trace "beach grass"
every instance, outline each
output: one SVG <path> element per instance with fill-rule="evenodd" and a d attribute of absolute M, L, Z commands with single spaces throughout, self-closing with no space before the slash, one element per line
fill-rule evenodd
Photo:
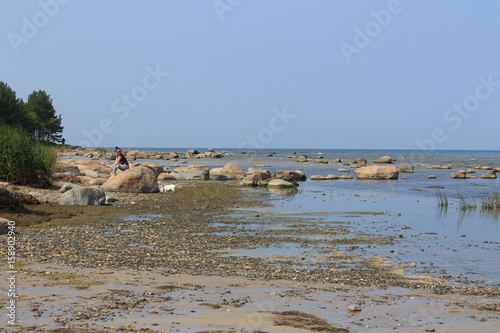
<path fill-rule="evenodd" d="M 52 171 L 57 161 L 57 155 L 54 149 L 39 142 L 34 141 L 30 139 L 20 130 L 8 127 L 0 124 L 0 180 L 6 181 L 22 185 L 42 186 L 49 186 Z"/>

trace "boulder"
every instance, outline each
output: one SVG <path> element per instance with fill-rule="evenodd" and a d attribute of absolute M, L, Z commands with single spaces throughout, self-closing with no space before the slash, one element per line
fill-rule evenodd
<path fill-rule="evenodd" d="M 310 180 L 315 181 L 322 180 L 326 180 L 326 177 L 325 176 L 317 175 L 311 175 L 310 178 Z"/>
<path fill-rule="evenodd" d="M 144 162 L 146 163 L 142 163 L 141 166 L 147 167 L 151 169 L 154 173 L 156 178 L 157 176 L 163 172 L 163 166 L 155 162 Z"/>
<path fill-rule="evenodd" d="M 190 166 L 182 167 L 178 167 L 173 170 L 173 171 L 177 173 L 181 173 L 190 170 L 202 170 L 209 171 L 209 167 L 206 165 L 188 165 Z"/>
<path fill-rule="evenodd" d="M 81 185 L 70 183 L 63 183 L 59 191 L 59 192 L 64 193 L 72 189 L 81 187 Z"/>
<path fill-rule="evenodd" d="M 358 159 L 354 159 L 351 163 L 351 167 L 356 168 L 362 167 L 366 166 L 367 160 L 362 158 L 356 158 Z"/>
<path fill-rule="evenodd" d="M 267 185 L 269 182 L 272 176 L 270 172 L 256 172 L 258 173 L 254 173 L 247 176 L 241 181 L 241 185 L 248 186 L 260 186 Z"/>
<path fill-rule="evenodd" d="M 162 172 L 158 177 L 157 179 L 160 180 L 176 180 L 175 175 L 169 172 Z"/>
<path fill-rule="evenodd" d="M 344 168 L 340 168 L 336 171 L 341 172 L 350 172 L 348 169 Z"/>
<path fill-rule="evenodd" d="M 8 190 L 4 188 L 0 188 L 0 210 L 1 210 L 5 208 L 11 208 L 16 206 L 20 206 L 20 201 L 11 194 Z"/>
<path fill-rule="evenodd" d="M 467 178 L 467 175 L 465 171 L 463 170 L 458 170 L 458 171 L 451 174 L 451 178 L 454 179 L 463 179 Z"/>
<path fill-rule="evenodd" d="M 495 166 L 494 171 L 500 173 L 500 167 L 496 167 Z"/>
<path fill-rule="evenodd" d="M 398 179 L 398 169 L 394 166 L 367 166 L 356 169 L 355 173 L 356 173 L 358 179 L 372 179 L 376 180 L 391 179 Z"/>
<path fill-rule="evenodd" d="M 269 173 L 269 171 L 265 169 L 253 167 L 249 167 L 247 170 L 247 175 L 251 175 L 257 173 Z"/>
<path fill-rule="evenodd" d="M 390 156 L 383 156 L 379 158 L 375 160 L 374 159 L 374 163 L 383 164 L 390 164 L 394 161 L 393 160 Z"/>
<path fill-rule="evenodd" d="M 317 159 L 316 158 L 315 163 L 325 164 L 329 164 L 330 163 L 326 160 L 321 159 Z"/>
<path fill-rule="evenodd" d="M 308 162 L 308 159 L 306 155 L 301 155 L 297 157 L 296 162 Z"/>
<path fill-rule="evenodd" d="M 304 181 L 308 178 L 307 177 L 303 171 L 299 170 L 292 171 L 288 170 L 278 170 L 276 174 L 276 178 L 280 179 L 298 181 Z"/>
<path fill-rule="evenodd" d="M 8 234 L 9 230 L 9 220 L 4 218 L 0 218 L 0 235 L 7 234 Z"/>
<path fill-rule="evenodd" d="M 60 164 L 58 168 L 60 172 L 66 173 L 74 176 L 78 176 L 81 175 L 80 170 L 76 165 L 68 165 Z"/>
<path fill-rule="evenodd" d="M 285 179 L 272 179 L 268 184 L 268 188 L 288 189 L 292 188 L 296 188 L 298 185 L 297 183 L 284 180 Z"/>
<path fill-rule="evenodd" d="M 428 175 L 428 179 L 435 179 L 438 177 L 435 175 Z"/>
<path fill-rule="evenodd" d="M 94 178 L 89 181 L 89 185 L 94 186 L 92 185 L 96 185 L 100 186 L 104 184 L 108 179 L 109 178 L 98 177 L 100 178 Z"/>
<path fill-rule="evenodd" d="M 485 173 L 482 175 L 481 176 L 482 179 L 496 179 L 497 177 L 495 172 L 494 171 L 490 171 L 486 173 Z"/>
<path fill-rule="evenodd" d="M 152 169 L 141 165 L 124 171 L 120 173 L 112 179 L 108 179 L 104 185 L 103 183 L 103 190 L 113 192 L 142 193 L 152 193 L 159 192 L 159 189 L 156 175 Z"/>
<path fill-rule="evenodd" d="M 181 173 L 174 173 L 173 176 L 174 176 L 176 180 L 208 180 L 209 178 L 209 171 L 205 170 L 187 170 Z"/>
<path fill-rule="evenodd" d="M 245 174 L 244 173 L 243 169 L 242 169 L 238 166 L 235 164 L 231 163 L 227 163 L 224 167 L 220 168 L 213 168 L 210 172 L 210 177 L 214 179 L 220 180 L 237 179 L 243 179 Z"/>
<path fill-rule="evenodd" d="M 172 159 L 174 159 L 179 158 L 179 154 L 176 152 L 171 152 L 168 157 Z"/>
<path fill-rule="evenodd" d="M 340 179 L 353 179 L 353 176 L 350 174 L 343 174 L 341 177 L 340 175 Z"/>
<path fill-rule="evenodd" d="M 82 187 L 78 188 L 74 188 L 64 193 L 61 198 L 59 203 L 62 205 L 103 205 L 106 200 L 106 196 L 103 190 L 95 188 L 89 187 Z"/>
<path fill-rule="evenodd" d="M 406 165 L 398 167 L 398 172 L 401 173 L 414 173 L 414 166 L 412 165 Z"/>

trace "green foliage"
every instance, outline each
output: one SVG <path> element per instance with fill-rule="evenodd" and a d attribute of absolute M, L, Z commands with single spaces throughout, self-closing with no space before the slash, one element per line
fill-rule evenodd
<path fill-rule="evenodd" d="M 18 184 L 25 185 L 46 186 L 50 184 L 50 179 L 52 171 L 57 161 L 57 156 L 54 149 L 39 142 L 33 142 L 23 131 L 0 124 L 0 180 L 12 182 Z"/>
<path fill-rule="evenodd" d="M 29 123 L 30 127 L 28 131 L 31 137 L 41 141 L 52 143 L 61 141 L 62 137 L 61 133 L 63 129 L 61 125 L 61 116 L 56 116 L 54 107 L 52 103 L 52 100 L 48 94 L 43 90 L 39 90 L 30 94 L 25 105 L 25 110 L 29 117 L 30 121 Z"/>
<path fill-rule="evenodd" d="M 0 82 L 0 123 L 6 124 L 10 126 L 16 126 L 23 127 L 23 123 L 27 121 L 27 117 L 23 107 L 24 105 L 22 101 L 16 97 L 16 94 L 9 86 L 3 82 Z"/>
<path fill-rule="evenodd" d="M 26 103 L 22 99 L 18 99 L 15 92 L 5 83 L 0 82 L 0 122 L 9 126 L 16 127 L 23 129 L 30 138 L 49 143 L 58 143 L 62 141 L 62 135 L 63 127 L 61 124 L 62 120 L 61 115 L 57 116 L 50 96 L 43 90 L 35 91 L 30 94 Z"/>

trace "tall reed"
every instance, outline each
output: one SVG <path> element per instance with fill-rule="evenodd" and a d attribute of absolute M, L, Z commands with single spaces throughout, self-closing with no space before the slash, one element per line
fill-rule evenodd
<path fill-rule="evenodd" d="M 7 181 L 14 183 L 23 185 L 46 186 L 50 184 L 50 178 L 54 167 L 57 161 L 57 156 L 53 148 L 46 146 L 39 142 L 35 142 L 29 139 L 25 133 L 18 129 L 12 128 L 0 123 L 0 180 Z"/>

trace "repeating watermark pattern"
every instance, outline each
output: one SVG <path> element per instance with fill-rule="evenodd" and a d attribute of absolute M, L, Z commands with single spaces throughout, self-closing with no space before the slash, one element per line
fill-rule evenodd
<path fill-rule="evenodd" d="M 221 22 L 223 22 L 225 18 L 226 13 L 231 12 L 233 12 L 235 8 L 239 7 L 244 1 L 245 0 L 214 0 L 213 2 L 213 6 Z"/>
<path fill-rule="evenodd" d="M 16 244 L 15 221 L 8 221 L 7 242 L 7 268 L 8 266 L 7 274 L 8 276 L 6 280 L 7 282 L 7 303 L 6 308 L 7 312 L 6 314 L 8 319 L 7 322 L 9 326 L 16 325 L 17 310 L 16 305 L 17 300 L 16 289 L 16 277 L 17 271 L 15 270 L 16 266 Z"/>
<path fill-rule="evenodd" d="M 354 54 L 360 54 L 362 50 L 369 46 L 373 39 L 375 39 L 381 32 L 385 28 L 392 22 L 393 17 L 402 13 L 403 7 L 400 0 L 390 0 L 387 5 L 388 8 L 377 11 L 373 10 L 369 13 L 373 18 L 373 20 L 368 21 L 363 28 L 357 27 L 359 26 L 354 27 L 354 35 L 352 43 L 341 42 L 339 46 L 348 64 L 352 63 L 352 58 Z"/>
<path fill-rule="evenodd" d="M 144 76 L 140 84 L 138 84 L 131 88 L 128 93 L 123 93 L 120 97 L 113 100 L 110 106 L 111 113 L 115 114 L 122 121 L 128 118 L 132 110 L 137 109 L 141 103 L 148 97 L 151 92 L 160 86 L 169 75 L 169 73 L 161 70 L 159 63 L 154 68 L 148 65 L 145 69 L 147 73 Z M 107 117 L 103 117 L 99 122 L 97 126 L 91 130 L 83 129 L 82 133 L 86 140 L 79 141 L 79 145 L 85 147 L 97 147 L 102 144 L 104 137 L 114 132 L 116 128 L 115 121 L 117 121 Z"/>
<path fill-rule="evenodd" d="M 410 162 L 413 164 L 423 163 L 426 156 L 431 152 L 437 149 L 439 144 L 442 144 L 448 140 L 447 129 L 455 131 L 461 127 L 465 119 L 469 118 L 473 112 L 478 110 L 482 102 L 490 98 L 496 90 L 500 86 L 500 82 L 495 82 L 491 73 L 486 78 L 483 76 L 477 77 L 479 82 L 476 86 L 473 94 L 466 96 L 461 103 L 454 103 L 452 107 L 447 109 L 443 112 L 442 119 L 447 126 L 445 127 L 437 127 L 432 130 L 427 138 L 421 139 L 416 139 L 414 142 L 419 149 L 410 155 Z"/>
<path fill-rule="evenodd" d="M 288 113 L 286 106 L 280 110 L 276 108 L 273 109 L 272 112 L 274 116 L 269 120 L 269 124 L 267 127 L 263 127 L 257 134 L 256 136 L 248 136 L 246 140 L 242 141 L 238 146 L 239 149 L 262 149 L 267 147 L 267 145 L 273 141 L 276 133 L 280 133 L 290 124 L 292 120 L 296 118 L 296 114 Z"/>
<path fill-rule="evenodd" d="M 39 0 L 38 4 L 40 8 L 29 18 L 25 16 L 21 17 L 22 25 L 19 33 L 11 32 L 7 33 L 7 37 L 13 50 L 17 55 L 20 51 L 20 47 L 27 44 L 39 34 L 40 30 L 47 26 L 51 20 L 59 13 L 62 6 L 67 4 L 72 0 Z"/>

